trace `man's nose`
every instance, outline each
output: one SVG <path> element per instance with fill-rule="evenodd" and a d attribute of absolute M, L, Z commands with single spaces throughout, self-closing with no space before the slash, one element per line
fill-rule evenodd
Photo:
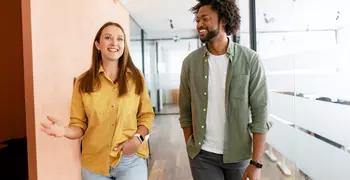
<path fill-rule="evenodd" d="M 203 25 L 202 21 L 198 21 L 197 24 L 197 29 L 200 29 Z"/>

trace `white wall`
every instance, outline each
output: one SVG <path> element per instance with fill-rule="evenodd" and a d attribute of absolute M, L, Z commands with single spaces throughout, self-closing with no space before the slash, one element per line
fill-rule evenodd
<path fill-rule="evenodd" d="M 150 91 L 151 98 L 153 106 L 156 107 L 157 103 L 157 86 L 158 78 L 157 80 L 156 61 L 156 47 L 155 42 L 151 41 L 149 41 L 145 43 L 145 68 L 148 88 Z"/>
<path fill-rule="evenodd" d="M 260 54 L 263 58 L 269 58 L 276 57 L 289 54 L 293 54 L 309 50 L 317 49 L 323 47 L 334 44 L 336 44 L 335 31 L 320 31 L 298 32 L 292 32 L 270 33 L 257 33 L 257 49 Z"/>
<path fill-rule="evenodd" d="M 140 68 L 138 69 L 142 70 L 142 56 L 141 45 L 141 41 L 131 41 L 129 46 L 131 57 L 133 61 L 137 68 Z"/>
<path fill-rule="evenodd" d="M 180 84 L 180 78 L 182 63 L 186 56 L 193 51 L 197 49 L 197 39 L 191 40 L 180 40 L 179 42 L 169 41 L 159 41 L 160 48 L 159 55 L 159 87 L 163 92 L 163 103 L 172 103 L 172 95 L 171 91 L 174 89 L 178 89 Z"/>
<path fill-rule="evenodd" d="M 338 44 L 339 44 L 346 47 L 350 48 L 350 25 L 348 25 L 338 29 L 337 32 L 337 40 Z"/>

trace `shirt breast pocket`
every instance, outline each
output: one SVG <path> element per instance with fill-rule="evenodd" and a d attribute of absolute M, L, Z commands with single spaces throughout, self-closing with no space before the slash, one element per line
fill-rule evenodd
<path fill-rule="evenodd" d="M 139 100 L 139 96 L 137 95 L 133 92 L 130 93 L 124 97 L 123 102 L 125 102 L 125 104 L 121 109 L 122 116 L 121 120 L 123 121 L 123 130 L 126 131 L 132 131 L 132 132 L 137 130 L 137 120 Z"/>
<path fill-rule="evenodd" d="M 99 126 L 105 115 L 108 108 L 107 106 L 107 102 L 105 103 L 102 102 L 103 100 L 101 96 L 101 93 L 93 93 L 89 94 L 85 94 L 83 98 L 84 107 L 85 107 L 86 114 L 88 121 L 88 126 Z"/>
<path fill-rule="evenodd" d="M 229 97 L 232 98 L 236 98 L 241 99 L 248 100 L 249 90 L 249 75 L 233 75 L 230 84 L 230 88 Z"/>

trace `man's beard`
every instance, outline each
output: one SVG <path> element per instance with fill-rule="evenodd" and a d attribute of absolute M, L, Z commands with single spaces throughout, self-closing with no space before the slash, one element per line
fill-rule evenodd
<path fill-rule="evenodd" d="M 210 41 L 214 38 L 219 34 L 219 29 L 214 29 L 216 30 L 211 30 L 210 32 L 209 29 L 206 36 L 205 36 L 201 39 L 200 39 L 202 43 L 206 43 Z"/>

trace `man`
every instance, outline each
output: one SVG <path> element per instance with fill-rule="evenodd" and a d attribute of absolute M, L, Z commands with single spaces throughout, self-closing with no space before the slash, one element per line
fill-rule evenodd
<path fill-rule="evenodd" d="M 263 65 L 257 53 L 249 49 L 234 43 L 229 40 L 228 36 L 236 33 L 240 25 L 240 19 L 239 10 L 234 0 L 199 0 L 198 4 L 191 9 L 196 16 L 197 26 L 201 41 L 206 45 L 193 52 L 186 57 L 182 66 L 179 101 L 181 127 L 183 128 L 192 174 L 194 180 L 239 180 L 243 179 L 258 180 L 260 176 L 260 170 L 262 166 L 260 158 L 264 152 L 265 135 L 270 127 L 267 120 L 268 115 L 267 108 L 268 102 L 266 80 Z"/>

